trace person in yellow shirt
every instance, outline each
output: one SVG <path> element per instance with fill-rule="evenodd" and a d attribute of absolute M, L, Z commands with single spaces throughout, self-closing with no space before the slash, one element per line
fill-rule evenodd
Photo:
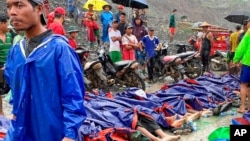
<path fill-rule="evenodd" d="M 239 39 L 238 41 L 239 38 L 241 27 L 242 26 L 238 25 L 234 28 L 237 30 L 230 35 L 230 40 L 229 53 L 230 51 L 229 59 L 229 63 L 233 60 L 236 49 L 239 43 Z"/>

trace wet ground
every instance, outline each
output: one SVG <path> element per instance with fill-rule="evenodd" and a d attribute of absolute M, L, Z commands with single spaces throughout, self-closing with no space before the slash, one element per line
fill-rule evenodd
<path fill-rule="evenodd" d="M 190 133 L 186 135 L 182 135 L 181 137 L 181 141 L 208 141 L 208 137 L 210 133 L 216 129 L 216 128 L 224 126 L 229 126 L 231 123 L 232 118 L 238 117 L 242 117 L 242 114 L 238 114 L 234 115 L 229 115 L 221 117 L 216 117 L 214 116 L 205 118 L 203 117 L 193 122 L 196 122 L 198 131 Z M 165 83 L 156 82 L 158 83 L 150 84 L 146 84 L 146 91 L 147 93 L 151 93 L 156 91 L 160 89 L 164 84 Z M 11 116 L 11 107 L 7 102 L 3 100 L 3 106 L 5 114 L 6 117 L 10 118 Z M 168 131 L 167 129 L 166 133 L 171 134 L 173 134 Z M 216 74 L 223 74 L 223 72 L 219 72 Z M 121 89 L 120 91 L 122 91 Z"/>

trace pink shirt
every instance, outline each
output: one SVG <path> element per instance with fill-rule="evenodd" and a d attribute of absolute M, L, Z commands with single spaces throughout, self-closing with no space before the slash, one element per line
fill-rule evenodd
<path fill-rule="evenodd" d="M 135 36 L 133 35 L 128 36 L 128 35 L 125 34 L 122 38 L 122 43 L 123 47 L 122 48 L 122 56 L 123 60 L 136 60 L 135 51 L 134 49 L 126 49 L 126 48 L 125 46 L 129 43 L 137 44 L 138 42 Z"/>

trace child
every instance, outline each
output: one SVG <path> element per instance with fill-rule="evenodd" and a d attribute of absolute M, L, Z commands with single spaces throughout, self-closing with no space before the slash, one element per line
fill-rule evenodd
<path fill-rule="evenodd" d="M 77 47 L 77 43 L 76 39 L 77 33 L 80 31 L 78 30 L 77 29 L 75 26 L 70 26 L 68 32 L 69 34 L 69 38 L 68 38 L 70 46 L 74 49 L 78 48 Z"/>

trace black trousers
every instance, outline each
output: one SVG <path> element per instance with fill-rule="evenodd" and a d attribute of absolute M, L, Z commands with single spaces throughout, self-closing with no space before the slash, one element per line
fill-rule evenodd
<path fill-rule="evenodd" d="M 201 52 L 201 59 L 203 67 L 202 71 L 205 72 L 205 71 L 209 72 L 210 68 L 209 70 L 209 66 L 210 62 L 209 64 L 210 60 L 210 50 L 206 49 L 202 49 Z"/>
<path fill-rule="evenodd" d="M 154 58 L 152 57 L 149 59 L 147 59 L 147 66 L 148 74 L 148 78 L 149 80 L 153 80 L 153 75 L 154 71 L 153 73 L 154 67 L 153 63 L 154 65 Z"/>

